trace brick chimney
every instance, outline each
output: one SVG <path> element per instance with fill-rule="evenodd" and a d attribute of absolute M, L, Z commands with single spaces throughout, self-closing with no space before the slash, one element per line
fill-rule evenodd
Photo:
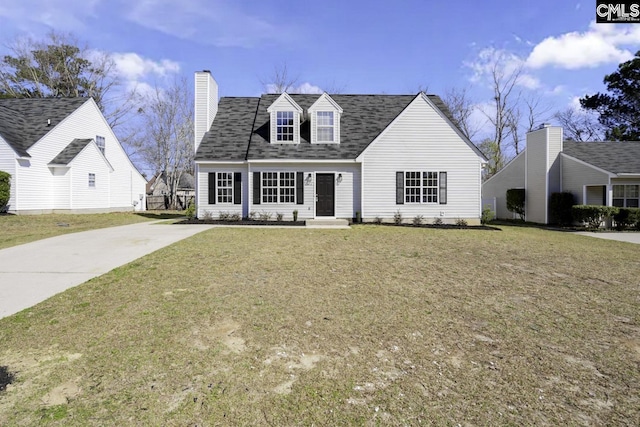
<path fill-rule="evenodd" d="M 209 70 L 195 72 L 195 114 L 194 123 L 195 149 L 197 150 L 205 133 L 209 130 L 218 110 L 218 87 L 217 83 Z"/>

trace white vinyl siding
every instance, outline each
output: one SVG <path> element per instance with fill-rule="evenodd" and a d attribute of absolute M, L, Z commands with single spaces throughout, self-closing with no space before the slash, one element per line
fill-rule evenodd
<path fill-rule="evenodd" d="M 60 208 L 60 192 L 56 186 L 65 185 L 58 179 L 54 178 L 54 168 L 47 165 L 74 139 L 95 139 L 96 135 L 104 135 L 107 147 L 106 156 L 109 164 L 113 169 L 103 176 L 96 172 L 96 181 L 101 190 L 90 195 L 88 199 L 83 200 L 84 191 L 88 188 L 87 179 L 90 169 L 109 168 L 94 142 L 88 145 L 83 152 L 90 148 L 98 155 L 78 160 L 79 155 L 69 164 L 72 168 L 70 188 L 71 193 L 69 210 L 99 211 L 114 210 L 133 210 L 133 200 L 138 202 L 136 209 L 143 208 L 146 181 L 133 165 L 93 100 L 90 99 L 72 113 L 29 149 L 30 159 L 19 161 L 16 172 L 17 179 L 16 192 L 18 199 L 19 211 L 48 212 Z M 78 167 L 82 165 L 87 167 L 83 174 L 73 169 L 74 165 Z M 140 204 L 139 195 L 143 195 L 143 200 Z M 77 192 L 81 184 L 83 191 Z"/>
<path fill-rule="evenodd" d="M 258 213 L 271 213 L 274 219 L 278 212 L 283 213 L 285 220 L 290 220 L 294 209 L 298 211 L 298 218 L 302 220 L 315 218 L 315 195 L 316 173 L 334 173 L 336 180 L 335 187 L 335 214 L 336 218 L 350 219 L 355 217 L 355 211 L 361 211 L 359 190 L 361 181 L 360 168 L 359 164 L 304 163 L 298 164 L 276 163 L 252 163 L 250 167 L 250 179 L 248 183 L 249 195 L 248 199 L 249 205 L 249 210 Z M 263 204 L 253 205 L 253 172 L 289 172 L 294 173 L 303 172 L 303 193 L 304 197 L 303 204 L 297 204 L 295 198 L 292 203 Z M 342 180 L 336 179 L 342 174 Z"/>
<path fill-rule="evenodd" d="M 197 186 L 196 203 L 198 211 L 197 215 L 200 219 L 208 212 L 214 219 L 218 218 L 220 213 L 237 214 L 245 218 L 248 214 L 247 208 L 248 192 L 246 184 L 248 179 L 247 174 L 247 164 L 241 164 L 237 165 L 229 164 L 218 164 L 209 163 L 205 164 L 198 164 L 196 172 Z M 241 173 L 242 191 L 241 199 L 243 203 L 239 204 L 233 204 L 233 191 L 232 192 L 231 201 L 223 203 L 218 198 L 215 204 L 209 204 L 209 173 L 216 173 L 216 184 L 219 184 L 218 178 L 222 175 L 230 176 L 232 180 L 231 184 L 233 189 L 233 175 L 237 172 Z M 219 191 L 219 185 L 216 185 L 216 197 L 221 194 Z"/>
<path fill-rule="evenodd" d="M 195 144 L 196 150 L 204 135 L 209 129 L 217 113 L 218 107 L 218 86 L 215 80 L 211 74 L 207 72 L 197 72 L 195 76 L 195 108 L 194 131 Z"/>
<path fill-rule="evenodd" d="M 441 115 L 423 98 L 419 95 L 365 151 L 359 158 L 362 162 L 362 218 L 370 220 L 378 216 L 390 221 L 396 211 L 400 211 L 405 219 L 410 219 L 421 214 L 428 222 L 437 216 L 451 223 L 458 218 L 465 218 L 471 222 L 479 220 L 481 209 L 481 196 L 480 192 L 482 160 Z M 447 204 L 412 204 L 396 205 L 396 171 L 447 171 Z"/>
<path fill-rule="evenodd" d="M 496 206 L 496 218 L 501 219 L 514 219 L 514 214 L 506 209 L 506 190 L 514 188 L 525 188 L 525 154 L 521 153 L 496 174 L 482 184 L 482 198 L 486 200 L 495 198 Z"/>
<path fill-rule="evenodd" d="M 10 184 L 11 182 L 10 197 L 7 208 L 13 211 L 16 207 L 16 200 L 15 196 L 16 192 L 16 174 L 15 176 L 16 168 L 16 158 L 17 154 L 15 152 L 4 140 L 0 135 L 0 170 L 10 174 L 11 175 Z"/>
<path fill-rule="evenodd" d="M 584 190 L 585 186 L 605 186 L 609 184 L 609 176 L 605 173 L 586 164 L 564 155 L 561 156 L 562 168 L 562 190 L 573 194 L 576 204 L 588 204 L 588 200 L 584 200 Z M 596 204 L 603 204 L 601 198 Z"/>

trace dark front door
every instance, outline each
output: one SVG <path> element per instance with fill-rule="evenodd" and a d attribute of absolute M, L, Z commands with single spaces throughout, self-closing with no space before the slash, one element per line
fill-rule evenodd
<path fill-rule="evenodd" d="M 324 174 L 316 174 L 316 216 L 334 216 L 335 214 L 334 206 L 335 200 L 334 174 Z"/>

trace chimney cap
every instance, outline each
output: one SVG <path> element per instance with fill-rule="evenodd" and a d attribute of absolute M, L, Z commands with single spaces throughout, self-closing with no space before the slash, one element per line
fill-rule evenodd
<path fill-rule="evenodd" d="M 202 72 L 206 73 L 211 74 L 211 71 L 206 69 L 202 71 Z"/>
<path fill-rule="evenodd" d="M 538 129 L 542 129 L 552 127 L 552 124 L 550 123 L 543 123 L 539 125 Z"/>

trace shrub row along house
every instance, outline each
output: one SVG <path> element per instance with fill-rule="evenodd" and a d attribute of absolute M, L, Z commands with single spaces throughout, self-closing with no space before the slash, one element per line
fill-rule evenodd
<path fill-rule="evenodd" d="M 495 200 L 496 216 L 503 219 L 513 218 L 513 214 L 507 210 L 506 193 L 508 189 L 520 188 L 525 190 L 525 220 L 533 222 L 546 224 L 550 222 L 549 201 L 552 194 L 558 192 L 567 192 L 573 194 L 575 203 L 583 205 L 596 205 L 637 208 L 640 203 L 640 142 L 583 142 L 563 141 L 562 127 L 545 125 L 539 129 L 528 134 L 526 148 L 501 170 L 482 185 L 482 195 L 484 200 Z"/>
<path fill-rule="evenodd" d="M 360 217 L 367 222 L 379 217 L 389 222 L 398 211 L 407 220 L 420 215 L 426 219 L 437 218 L 450 223 L 462 218 L 470 224 L 479 223 L 481 212 L 481 174 L 486 158 L 457 128 L 440 98 L 422 93 L 411 95 L 266 94 L 259 97 L 223 97 L 218 102 L 218 87 L 210 72 L 204 71 L 195 74 L 196 199 L 198 216 L 226 213 L 247 217 L 252 213 L 280 213 L 290 220 L 296 210 L 300 219 L 334 218 L 349 219 Z"/>
<path fill-rule="evenodd" d="M 89 98 L 45 98 L 41 99 L 0 99 L 0 169 L 11 175 L 10 199 L 6 208 L 8 212 L 21 214 L 63 212 L 97 212 L 143 210 L 145 205 L 145 180 L 132 163 L 93 99 Z"/>

